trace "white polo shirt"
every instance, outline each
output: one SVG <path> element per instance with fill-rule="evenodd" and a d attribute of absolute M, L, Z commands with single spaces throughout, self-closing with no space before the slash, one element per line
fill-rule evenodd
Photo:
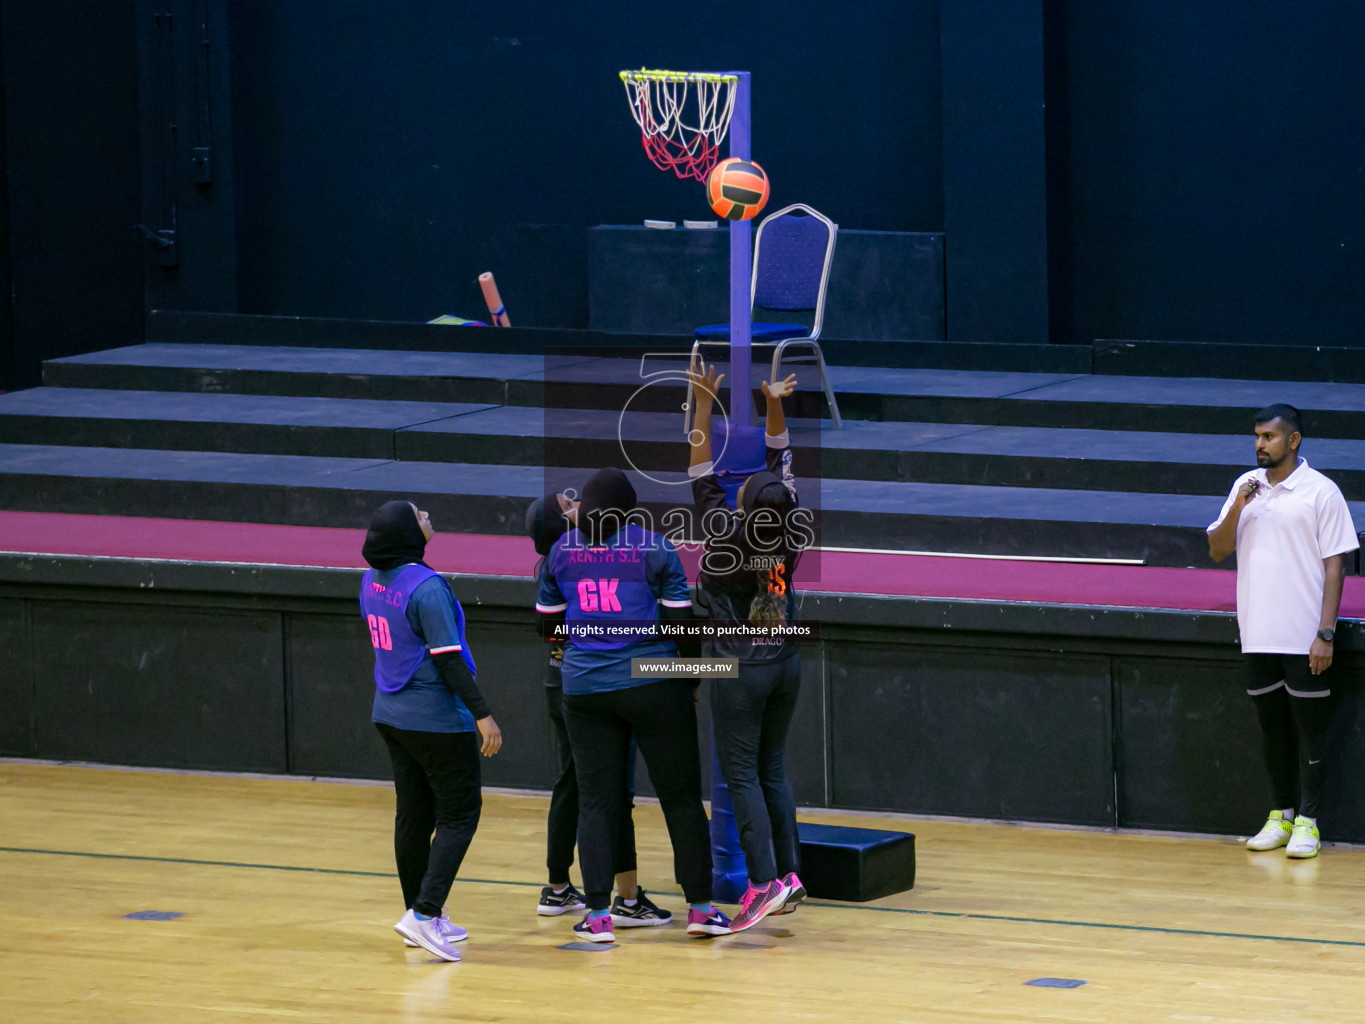
<path fill-rule="evenodd" d="M 1359 543 L 1347 504 L 1336 484 L 1301 460 L 1298 466 L 1282 483 L 1270 488 L 1265 468 L 1246 473 L 1236 480 L 1218 518 L 1207 529 L 1212 534 L 1225 520 L 1242 485 L 1253 477 L 1260 479 L 1261 489 L 1243 509 L 1237 528 L 1237 611 L 1243 653 L 1275 653 L 1307 655 L 1318 630 L 1325 587 L 1324 559 L 1358 549 Z"/>

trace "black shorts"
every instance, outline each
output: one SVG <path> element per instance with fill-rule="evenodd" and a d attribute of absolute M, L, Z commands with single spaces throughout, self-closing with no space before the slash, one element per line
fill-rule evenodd
<path fill-rule="evenodd" d="M 1270 693 L 1283 686 L 1291 696 L 1306 697 L 1330 697 L 1331 669 L 1315 676 L 1311 673 L 1308 654 L 1301 655 L 1270 653 L 1248 653 L 1243 656 L 1246 664 L 1247 692 L 1253 697 Z"/>

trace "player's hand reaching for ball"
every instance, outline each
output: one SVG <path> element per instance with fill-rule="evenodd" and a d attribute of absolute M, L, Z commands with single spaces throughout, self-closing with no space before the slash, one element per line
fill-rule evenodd
<path fill-rule="evenodd" d="M 774 383 L 764 382 L 761 387 L 765 397 L 771 400 L 779 400 L 793 393 L 798 379 L 794 373 L 783 380 Z"/>
<path fill-rule="evenodd" d="M 486 757 L 492 757 L 499 751 L 502 745 L 502 735 L 499 727 L 491 715 L 477 721 L 477 727 L 482 739 L 481 754 Z"/>
<path fill-rule="evenodd" d="M 715 363 L 708 367 L 702 360 L 690 366 L 688 373 L 688 379 L 692 383 L 696 400 L 698 405 L 709 404 L 719 393 L 720 386 L 724 379 L 724 374 L 717 375 Z"/>

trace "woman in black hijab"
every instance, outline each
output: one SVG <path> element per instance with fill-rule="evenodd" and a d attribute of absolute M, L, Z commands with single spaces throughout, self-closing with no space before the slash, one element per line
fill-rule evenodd
<path fill-rule="evenodd" d="M 387 571 L 409 563 L 423 563 L 426 545 L 433 531 L 428 513 L 417 509 L 413 503 L 403 500 L 391 500 L 380 507 L 372 517 L 362 549 L 362 556 L 371 567 L 380 571 Z"/>
<path fill-rule="evenodd" d="M 563 712 L 562 666 L 564 649 L 562 643 L 551 645 L 544 673 L 545 692 L 559 768 L 552 788 L 547 825 L 547 860 L 548 884 L 542 888 L 537 914 L 554 917 L 569 911 L 583 911 L 586 906 L 582 893 L 571 884 L 570 874 L 577 838 L 579 807 L 578 783 Z M 672 914 L 656 906 L 638 886 L 636 845 L 633 822 L 633 769 L 623 799 L 624 807 L 615 861 L 615 885 L 617 894 L 610 911 L 615 927 L 657 926 L 669 923 Z M 526 513 L 526 527 L 539 559 L 534 570 L 538 582 L 554 543 L 576 525 L 579 504 L 561 492 L 551 492 L 531 504 Z M 535 622 L 538 637 L 542 628 L 540 621 Z M 634 747 L 632 743 L 631 758 L 633 768 Z"/>
<path fill-rule="evenodd" d="M 660 622 L 691 619 L 691 596 L 677 550 L 667 538 L 648 530 L 633 487 L 620 469 L 608 468 L 596 472 L 584 485 L 577 526 L 553 546 L 540 575 L 536 608 L 550 628 L 564 628 L 568 637 L 563 663 L 563 708 L 579 785 L 580 807 L 578 837 L 587 915 L 573 930 L 591 942 L 614 942 L 614 914 L 610 909 L 614 858 L 621 831 L 621 794 L 627 789 L 631 740 L 638 742 L 660 802 L 674 852 L 675 875 L 689 904 L 687 934 L 701 938 L 729 933 L 729 922 L 712 901 L 711 855 L 706 815 L 702 803 L 694 690 L 688 681 L 665 676 L 679 649 L 669 632 L 656 629 Z"/>
<path fill-rule="evenodd" d="M 501 734 L 475 682 L 475 663 L 466 641 L 464 614 L 447 581 L 424 563 L 425 547 L 433 532 L 429 516 L 407 501 L 389 501 L 373 515 L 361 553 L 371 567 L 361 580 L 360 607 L 375 651 L 373 721 L 388 748 L 396 789 L 395 854 L 406 911 L 394 928 L 408 942 L 450 962 L 462 959 L 453 944 L 467 937 L 466 929 L 450 924 L 443 906 L 476 830 L 481 812 L 481 756 L 493 756 L 501 747 Z"/>

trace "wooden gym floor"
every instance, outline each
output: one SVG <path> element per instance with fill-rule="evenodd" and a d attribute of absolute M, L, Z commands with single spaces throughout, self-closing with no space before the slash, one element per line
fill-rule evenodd
<path fill-rule="evenodd" d="M 1249 855 L 1237 842 L 811 813 L 808 820 L 913 830 L 918 835 L 919 881 L 916 890 L 869 905 L 810 905 L 739 936 L 706 942 L 687 939 L 680 925 L 620 932 L 618 947 L 606 952 L 565 951 L 571 918 L 541 919 L 533 913 L 541 881 L 545 798 L 487 793 L 483 824 L 450 899 L 451 917 L 471 930 L 462 964 L 443 964 L 403 946 L 390 927 L 402 911 L 391 859 L 392 792 L 386 787 L 280 779 L 159 773 L 0 762 L 0 1022 L 219 1022 L 426 1020 L 564 1022 L 770 1020 L 835 1021 L 1360 1021 L 1365 1000 L 1365 850 L 1328 847 L 1317 861 L 1288 862 L 1281 853 Z M 676 913 L 681 907 L 658 806 L 638 807 L 642 882 Z M 1027 986 L 1038 977 L 1085 981 L 1072 989 Z M 174 920 L 125 919 L 138 910 L 180 913 Z"/>

